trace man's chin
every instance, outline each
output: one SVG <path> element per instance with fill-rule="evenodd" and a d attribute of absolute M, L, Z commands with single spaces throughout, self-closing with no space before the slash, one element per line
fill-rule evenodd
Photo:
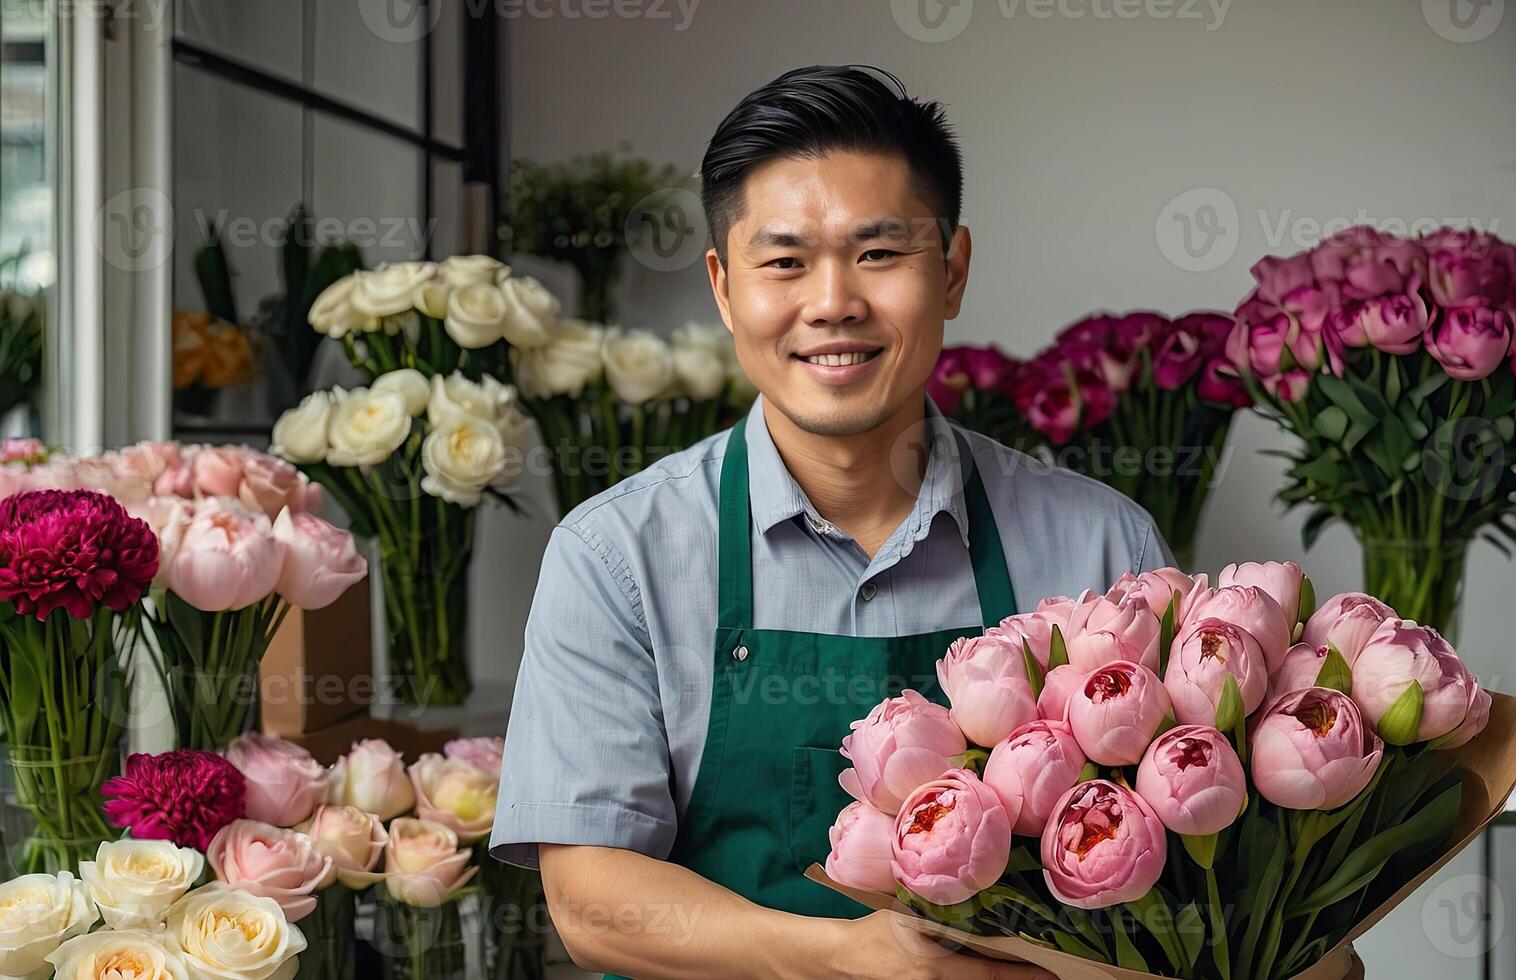
<path fill-rule="evenodd" d="M 797 428 L 814 435 L 833 437 L 849 437 L 864 434 L 881 426 L 895 415 L 895 408 L 883 404 L 877 400 L 861 400 L 858 405 L 836 405 L 823 407 L 812 405 L 789 408 L 779 406 L 786 416 Z"/>

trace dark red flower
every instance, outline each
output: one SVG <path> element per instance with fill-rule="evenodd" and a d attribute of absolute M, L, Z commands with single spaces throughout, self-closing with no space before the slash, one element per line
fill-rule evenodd
<path fill-rule="evenodd" d="M 127 760 L 125 774 L 108 780 L 101 789 L 106 801 L 102 810 L 113 825 L 127 829 L 133 838 L 145 840 L 168 840 L 179 846 L 205 851 L 216 833 L 229 823 L 245 815 L 246 785 L 243 775 L 234 765 L 215 753 L 199 750 L 176 750 L 157 755 L 133 754 Z"/>
<path fill-rule="evenodd" d="M 44 621 L 58 607 L 75 619 L 87 619 L 101 604 L 121 613 L 137 602 L 150 585 L 158 566 L 159 544 L 148 524 L 129 515 L 115 498 L 90 490 L 38 490 L 14 495 L 0 502 L 0 601 L 13 603 L 18 613 Z"/>

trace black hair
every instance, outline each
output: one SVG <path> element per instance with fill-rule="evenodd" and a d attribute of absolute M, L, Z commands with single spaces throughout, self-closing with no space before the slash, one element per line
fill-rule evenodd
<path fill-rule="evenodd" d="M 945 251 L 959 222 L 962 195 L 962 164 L 960 150 L 941 103 L 911 99 L 897 76 L 872 66 L 811 66 L 790 71 L 745 97 L 720 123 L 708 146 L 700 170 L 703 206 L 718 256 L 724 267 L 727 260 L 727 233 L 744 212 L 744 180 L 752 170 L 775 159 L 817 157 L 836 151 L 897 154 L 908 162 L 919 193 L 935 209 Z"/>

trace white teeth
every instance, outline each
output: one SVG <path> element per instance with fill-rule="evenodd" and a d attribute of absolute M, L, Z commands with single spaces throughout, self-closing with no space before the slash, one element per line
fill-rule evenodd
<path fill-rule="evenodd" d="M 807 362 L 824 366 L 848 366 L 864 362 L 871 359 L 877 352 L 869 352 L 855 351 L 835 354 L 821 354 L 804 357 Z"/>

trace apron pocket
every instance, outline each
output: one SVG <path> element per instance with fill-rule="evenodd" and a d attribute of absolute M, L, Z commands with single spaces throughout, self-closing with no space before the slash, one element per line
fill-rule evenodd
<path fill-rule="evenodd" d="M 829 831 L 840 811 L 853 800 L 839 785 L 838 776 L 850 764 L 836 748 L 797 747 L 793 751 L 793 768 L 789 825 L 790 847 L 796 869 L 803 872 L 813 863 L 824 864 L 830 850 Z"/>

